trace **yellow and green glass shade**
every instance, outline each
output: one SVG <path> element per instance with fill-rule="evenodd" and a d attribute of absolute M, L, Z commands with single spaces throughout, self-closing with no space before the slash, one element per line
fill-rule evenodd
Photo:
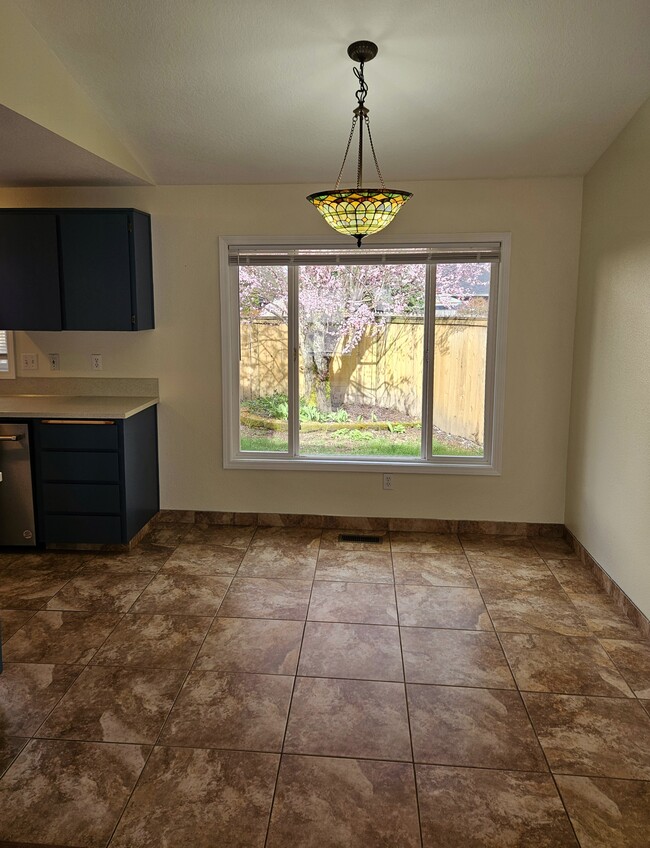
<path fill-rule="evenodd" d="M 368 88 L 364 78 L 364 63 L 377 56 L 378 48 L 373 42 L 360 41 L 349 45 L 348 54 L 353 61 L 360 63 L 360 69 L 354 68 L 354 72 L 359 82 L 359 88 L 356 93 L 358 104 L 354 111 L 352 125 L 339 175 L 334 188 L 310 194 L 307 198 L 318 210 L 329 225 L 338 232 L 355 238 L 359 247 L 366 236 L 380 231 L 390 224 L 399 210 L 413 194 L 407 191 L 386 188 L 376 157 L 365 100 Z M 356 188 L 339 189 L 340 182 L 357 124 L 359 132 Z M 362 188 L 364 128 L 366 130 L 374 163 L 381 186 L 377 188 Z"/>
<path fill-rule="evenodd" d="M 359 247 L 365 236 L 381 231 L 390 224 L 401 207 L 412 195 L 406 191 L 387 189 L 370 189 L 358 188 L 352 189 L 332 190 L 311 194 L 307 198 L 318 210 L 329 225 L 338 232 L 355 238 Z"/>

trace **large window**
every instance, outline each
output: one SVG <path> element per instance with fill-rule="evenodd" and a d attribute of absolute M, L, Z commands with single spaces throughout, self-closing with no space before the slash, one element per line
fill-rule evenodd
<path fill-rule="evenodd" d="M 4 330 L 0 330 L 0 378 L 6 378 L 13 379 L 15 376 L 15 366 L 13 348 L 13 334 Z"/>
<path fill-rule="evenodd" d="M 226 467 L 394 468 L 397 464 L 402 470 L 498 473 L 503 373 L 506 235 L 443 243 L 412 241 L 369 246 L 358 250 L 340 245 L 251 243 L 238 239 L 222 239 L 222 323 L 224 378 L 224 458 Z"/>

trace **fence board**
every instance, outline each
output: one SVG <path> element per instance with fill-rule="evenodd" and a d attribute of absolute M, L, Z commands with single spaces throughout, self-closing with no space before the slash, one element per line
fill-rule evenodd
<path fill-rule="evenodd" d="M 330 368 L 330 381 L 333 404 L 338 406 L 347 402 L 392 408 L 408 415 L 418 415 L 421 407 L 423 347 L 423 322 L 416 319 L 395 319 L 377 333 L 367 330 L 356 349 L 348 354 L 342 352 L 343 345 L 339 344 Z M 485 380 L 487 324 L 486 319 L 439 318 L 436 322 L 434 369 L 434 425 L 446 432 L 482 443 L 484 427 Z M 262 319 L 251 323 L 241 322 L 240 394 L 243 400 L 279 393 L 287 394 L 287 325 L 274 319 Z"/>

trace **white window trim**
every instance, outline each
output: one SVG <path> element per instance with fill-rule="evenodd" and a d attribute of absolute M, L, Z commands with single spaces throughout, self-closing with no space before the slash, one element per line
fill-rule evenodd
<path fill-rule="evenodd" d="M 228 250 L 231 245 L 305 245 L 349 246 L 348 241 L 334 237 L 240 236 L 224 236 L 219 238 L 219 258 L 221 315 L 223 462 L 224 469 L 346 471 L 473 475 L 501 475 L 505 389 L 506 335 L 511 237 L 510 233 L 464 233 L 420 236 L 385 236 L 381 242 L 373 242 L 372 247 L 468 242 L 475 243 L 500 241 L 501 255 L 496 299 L 491 299 L 490 307 L 495 310 L 495 320 L 488 323 L 487 358 L 494 365 L 486 370 L 485 456 L 476 458 L 438 457 L 431 459 L 394 460 L 351 457 L 281 457 L 271 452 L 242 453 L 239 448 L 239 365 L 237 357 L 231 355 L 238 340 L 239 326 L 239 306 L 233 286 L 229 285 L 231 271 L 228 262 Z"/>
<path fill-rule="evenodd" d="M 6 331 L 7 351 L 8 371 L 0 371 L 0 379 L 15 379 L 16 377 L 15 350 L 13 332 L 11 331 Z"/>

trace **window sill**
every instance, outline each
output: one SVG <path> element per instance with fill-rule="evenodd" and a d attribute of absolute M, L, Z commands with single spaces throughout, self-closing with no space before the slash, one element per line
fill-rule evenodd
<path fill-rule="evenodd" d="M 432 474 L 500 476 L 501 472 L 498 467 L 482 458 L 459 462 L 452 456 L 446 461 L 429 462 L 415 458 L 411 460 L 388 460 L 384 458 L 373 459 L 353 456 L 348 459 L 340 457 L 301 457 L 291 458 L 257 454 L 251 457 L 240 455 L 230 458 L 224 458 L 224 469 L 277 470 L 359 472 Z"/>

